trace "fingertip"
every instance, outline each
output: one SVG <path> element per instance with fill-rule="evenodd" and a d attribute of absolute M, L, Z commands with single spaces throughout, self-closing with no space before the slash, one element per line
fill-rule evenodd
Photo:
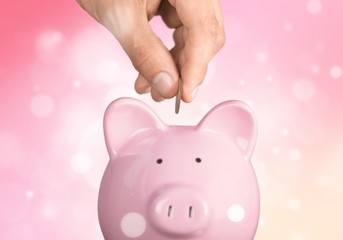
<path fill-rule="evenodd" d="M 136 92 L 140 94 L 144 94 L 150 92 L 151 88 L 149 83 L 143 76 L 139 74 L 139 75 L 136 80 L 135 83 L 134 87 L 135 87 Z"/>
<path fill-rule="evenodd" d="M 151 96 L 154 101 L 159 102 L 163 101 L 164 99 L 157 91 L 152 88 L 151 91 Z"/>
<path fill-rule="evenodd" d="M 189 103 L 193 101 L 197 95 L 198 91 L 200 86 L 195 86 L 197 87 L 188 89 L 184 87 L 183 88 L 182 100 L 187 103 Z"/>
<path fill-rule="evenodd" d="M 182 97 L 183 101 L 189 103 L 193 101 L 196 96 L 200 86 L 204 80 L 206 72 L 207 72 L 207 64 L 186 62 L 183 67 L 181 71 L 181 74 L 183 86 L 183 93 Z"/>
<path fill-rule="evenodd" d="M 190 98 L 191 96 L 191 101 L 193 101 L 197 94 L 200 86 L 196 86 L 191 92 Z"/>

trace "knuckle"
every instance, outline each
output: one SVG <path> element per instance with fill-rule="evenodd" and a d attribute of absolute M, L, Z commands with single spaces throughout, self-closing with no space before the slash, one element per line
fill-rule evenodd
<path fill-rule="evenodd" d="M 220 25 L 216 17 L 212 17 L 207 21 L 205 25 L 206 29 L 205 30 L 210 38 L 211 41 L 215 43 L 216 47 L 219 49 L 223 47 L 226 41 L 225 30 L 224 32 L 224 27 L 221 23 Z"/>
<path fill-rule="evenodd" d="M 172 28 L 176 28 L 182 25 L 182 24 L 181 20 L 180 20 L 178 15 L 175 10 L 176 9 L 169 8 L 161 13 L 161 16 L 163 20 L 167 27 Z"/>
<path fill-rule="evenodd" d="M 176 29 L 173 34 L 173 38 L 175 45 L 177 45 L 181 47 L 183 47 L 184 43 L 183 36 L 182 36 L 183 34 L 181 30 L 183 29 Z"/>
<path fill-rule="evenodd" d="M 220 32 L 220 29 L 219 24 L 216 18 L 214 17 L 212 17 L 206 21 L 205 26 L 205 30 L 211 37 L 212 38 L 216 39 Z"/>
<path fill-rule="evenodd" d="M 137 46 L 139 47 L 135 47 L 132 51 L 132 55 L 131 59 L 132 63 L 136 70 L 140 72 L 140 71 L 147 62 L 151 59 L 152 55 L 151 50 L 146 46 Z"/>

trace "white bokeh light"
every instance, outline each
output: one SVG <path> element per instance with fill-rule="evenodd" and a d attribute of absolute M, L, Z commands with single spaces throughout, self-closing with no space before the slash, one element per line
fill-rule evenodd
<path fill-rule="evenodd" d="M 202 111 L 208 112 L 211 108 L 211 106 L 207 103 L 205 102 L 201 104 L 200 107 Z"/>
<path fill-rule="evenodd" d="M 75 88 L 79 88 L 81 85 L 81 84 L 80 80 L 75 80 L 73 81 L 73 85 Z"/>
<path fill-rule="evenodd" d="M 43 32 L 38 36 L 37 41 L 37 48 L 42 49 L 40 50 L 50 51 L 55 49 L 59 43 L 61 43 L 63 39 L 64 38 L 62 33 L 60 31 L 54 30 L 50 30 Z"/>
<path fill-rule="evenodd" d="M 289 150 L 288 154 L 289 158 L 289 159 L 294 161 L 299 160 L 302 156 L 302 154 L 299 149 L 294 148 L 294 149 Z"/>
<path fill-rule="evenodd" d="M 314 15 L 319 14 L 322 10 L 323 6 L 321 1 L 317 0 L 309 0 L 307 3 L 306 7 L 308 12 Z"/>
<path fill-rule="evenodd" d="M 288 205 L 289 209 L 295 212 L 300 210 L 302 208 L 302 204 L 300 200 L 296 198 L 293 198 L 288 201 Z"/>
<path fill-rule="evenodd" d="M 335 79 L 338 79 L 342 77 L 343 73 L 343 71 L 341 67 L 339 66 L 333 66 L 332 68 L 331 66 L 330 72 L 330 76 Z"/>
<path fill-rule="evenodd" d="M 244 79 L 242 79 L 238 81 L 238 83 L 240 86 L 244 86 L 246 83 Z"/>
<path fill-rule="evenodd" d="M 61 62 L 63 59 L 63 43 L 64 37 L 63 35 L 60 31 L 52 29 L 53 30 L 47 30 L 39 34 L 36 41 L 36 52 L 40 60 L 47 63 L 52 63 Z"/>
<path fill-rule="evenodd" d="M 257 42 L 253 47 L 253 51 L 254 57 L 258 63 L 266 63 L 270 55 L 270 46 L 267 44 L 263 42 Z M 251 78 L 247 78 L 245 79 L 249 79 Z"/>
<path fill-rule="evenodd" d="M 145 232 L 146 228 L 146 222 L 143 216 L 140 214 L 136 212 L 133 212 L 126 214 L 123 218 L 121 222 L 121 229 L 122 231 L 127 237 L 132 238 L 136 238 L 140 236 Z"/>
<path fill-rule="evenodd" d="M 46 117 L 50 115 L 53 112 L 54 108 L 54 103 L 53 99 L 49 95 L 41 93 L 40 93 L 38 94 L 37 94 L 31 99 L 30 106 L 31 111 L 35 116 L 40 117 Z"/>
<path fill-rule="evenodd" d="M 258 169 L 263 170 L 267 169 L 266 168 L 266 166 L 264 162 L 259 162 L 257 165 L 255 164 L 256 165 Z"/>
<path fill-rule="evenodd" d="M 40 85 L 39 84 L 35 84 L 33 87 L 33 91 L 38 92 L 40 89 Z"/>
<path fill-rule="evenodd" d="M 28 190 L 26 193 L 26 197 L 30 199 L 32 199 L 35 195 L 33 191 L 32 190 Z"/>
<path fill-rule="evenodd" d="M 58 205 L 52 203 L 49 203 L 45 204 L 41 207 L 40 212 L 43 218 L 50 220 L 54 219 L 58 215 L 59 209 L 58 210 Z"/>
<path fill-rule="evenodd" d="M 90 171 L 91 170 L 93 161 L 91 157 L 88 153 L 84 152 L 76 152 L 76 153 L 72 155 L 70 163 L 73 170 L 77 173 L 86 173 Z"/>
<path fill-rule="evenodd" d="M 289 129 L 285 128 L 283 130 L 282 128 L 281 134 L 286 137 L 287 136 L 289 136 Z"/>
<path fill-rule="evenodd" d="M 297 81 L 293 84 L 293 89 L 292 89 L 294 97 L 298 100 L 302 101 L 306 101 L 311 100 L 311 99 L 314 95 L 316 91 L 315 85 L 312 82 L 312 81 L 306 79 L 302 79 Z"/>
<path fill-rule="evenodd" d="M 293 30 L 293 26 L 292 23 L 288 22 L 284 23 L 284 24 L 283 28 L 285 32 L 289 32 Z"/>
<path fill-rule="evenodd" d="M 272 149 L 273 154 L 275 155 L 279 155 L 281 152 L 281 148 L 277 146 L 274 146 Z"/>
<path fill-rule="evenodd" d="M 311 14 L 315 15 L 320 13 L 322 10 L 322 2 L 319 0 L 309 0 L 307 3 L 307 11 Z"/>
<path fill-rule="evenodd" d="M 237 223 L 242 221 L 243 220 L 245 216 L 245 212 L 244 208 L 240 205 L 232 205 L 228 210 L 227 215 L 230 220 Z"/>
<path fill-rule="evenodd" d="M 260 53 L 256 53 L 255 58 L 258 62 L 263 63 L 267 61 L 268 56 L 267 54 L 263 52 L 258 52 Z"/>
<path fill-rule="evenodd" d="M 272 82 L 273 80 L 273 76 L 272 75 L 268 75 L 266 78 L 267 82 Z"/>

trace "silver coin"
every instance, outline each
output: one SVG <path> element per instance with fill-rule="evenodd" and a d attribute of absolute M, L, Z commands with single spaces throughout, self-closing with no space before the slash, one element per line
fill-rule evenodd
<path fill-rule="evenodd" d="M 178 91 L 176 96 L 175 107 L 175 113 L 178 114 L 180 109 L 181 100 L 182 94 L 182 83 L 181 78 L 179 78 L 178 85 Z"/>

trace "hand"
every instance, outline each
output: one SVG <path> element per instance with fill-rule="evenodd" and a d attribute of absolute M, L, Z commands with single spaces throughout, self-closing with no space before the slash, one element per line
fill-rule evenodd
<path fill-rule="evenodd" d="M 178 80 L 180 76 L 183 84 L 182 101 L 191 102 L 194 98 L 198 88 L 203 81 L 207 71 L 208 63 L 225 43 L 225 36 L 222 16 L 218 0 L 77 0 L 80 5 L 92 16 L 109 30 L 114 35 L 130 58 L 139 75 L 135 83 L 135 88 L 138 93 L 146 93 L 150 91 L 153 99 L 158 101 L 175 96 L 177 91 Z M 168 27 L 175 29 L 173 37 L 176 45 L 169 51 L 150 27 L 149 20 L 159 13 Z"/>

